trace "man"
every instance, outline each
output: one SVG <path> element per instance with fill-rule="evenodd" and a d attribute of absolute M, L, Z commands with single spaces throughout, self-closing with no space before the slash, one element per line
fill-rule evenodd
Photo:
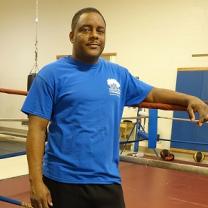
<path fill-rule="evenodd" d="M 119 126 L 124 106 L 129 106 L 137 104 L 143 101 L 176 104 L 186 106 L 190 119 L 194 119 L 194 112 L 199 112 L 199 125 L 208 120 L 208 107 L 198 98 L 168 90 L 153 87 L 133 77 L 127 69 L 99 58 L 105 46 L 105 36 L 106 24 L 104 18 L 100 12 L 93 8 L 86 8 L 77 12 L 73 18 L 69 37 L 73 46 L 72 55 L 61 59 L 44 67 L 37 76 L 23 106 L 22 111 L 29 115 L 29 127 L 27 139 L 27 153 L 29 169 L 29 176 L 31 187 L 31 203 L 34 208 L 47 208 L 52 206 L 56 208 L 125 208 L 118 165 L 119 161 Z M 48 141 L 45 149 L 45 133 L 48 126 Z"/>

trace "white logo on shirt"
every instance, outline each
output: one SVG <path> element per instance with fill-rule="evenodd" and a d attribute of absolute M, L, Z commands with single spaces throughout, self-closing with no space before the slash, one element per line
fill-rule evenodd
<path fill-rule="evenodd" d="M 109 79 L 108 78 L 107 83 L 109 87 L 109 91 L 110 95 L 115 95 L 120 96 L 120 84 L 117 80 L 113 79 Z"/>

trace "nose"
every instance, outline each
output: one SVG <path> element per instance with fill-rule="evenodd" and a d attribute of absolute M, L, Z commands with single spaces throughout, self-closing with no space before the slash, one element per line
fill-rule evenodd
<path fill-rule="evenodd" d="M 98 38 L 98 34 L 96 28 L 94 28 L 91 33 L 91 37 L 98 39 L 96 38 Z"/>

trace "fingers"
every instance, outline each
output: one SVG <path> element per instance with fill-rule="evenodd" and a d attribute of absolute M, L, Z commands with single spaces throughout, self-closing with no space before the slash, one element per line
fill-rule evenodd
<path fill-rule="evenodd" d="M 41 202 L 40 201 L 33 198 L 31 198 L 31 204 L 33 208 L 43 208 Z"/>
<path fill-rule="evenodd" d="M 191 121 L 195 120 L 195 116 L 194 112 L 197 112 L 199 115 L 199 120 L 197 122 L 198 126 L 202 126 L 203 124 L 204 123 L 208 121 L 208 109 L 207 105 L 189 105 L 187 109 L 187 111 L 189 115 L 189 117 Z"/>
<path fill-rule="evenodd" d="M 51 208 L 53 206 L 51 196 L 49 192 L 47 197 L 40 198 L 42 199 L 37 199 L 31 198 L 31 204 L 33 208 L 49 208 L 49 204 Z"/>
<path fill-rule="evenodd" d="M 197 111 L 199 115 L 199 121 L 196 123 L 200 126 L 204 125 L 202 124 L 208 121 L 208 109 L 207 105 L 204 105 L 197 110 Z"/>
<path fill-rule="evenodd" d="M 49 193 L 48 192 L 47 203 L 52 207 L 53 206 L 51 194 Z"/>
<path fill-rule="evenodd" d="M 49 208 L 49 205 L 47 200 L 44 200 L 43 203 L 43 208 Z"/>
<path fill-rule="evenodd" d="M 31 203 L 33 207 L 34 208 L 48 208 L 53 206 L 52 202 L 52 198 L 49 190 L 46 185 L 42 182 L 40 183 L 35 183 L 32 185 L 31 186 Z"/>
<path fill-rule="evenodd" d="M 203 124 L 204 123 L 199 121 L 198 120 L 197 125 L 201 127 Z"/>
<path fill-rule="evenodd" d="M 196 123 L 200 126 L 204 125 L 202 124 L 208 121 L 208 115 L 204 116 L 202 116 L 200 117 L 198 122 Z"/>
<path fill-rule="evenodd" d="M 190 120 L 193 121 L 195 120 L 195 117 L 194 110 L 190 104 L 187 108 L 187 110 Z"/>
<path fill-rule="evenodd" d="M 48 203 L 48 202 L 49 201 L 45 200 L 41 199 L 43 200 L 34 200 L 32 201 L 31 199 L 31 204 L 33 208 L 49 208 L 49 205 L 52 206 L 52 202 Z"/>

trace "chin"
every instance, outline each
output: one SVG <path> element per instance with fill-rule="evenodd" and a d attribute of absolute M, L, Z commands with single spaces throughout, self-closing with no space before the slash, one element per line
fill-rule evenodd
<path fill-rule="evenodd" d="M 86 53 L 86 56 L 90 58 L 90 57 L 93 58 L 99 58 L 102 52 L 89 52 L 91 53 Z"/>
<path fill-rule="evenodd" d="M 75 54 L 75 57 L 79 60 L 81 60 L 85 62 L 96 62 L 100 56 L 103 50 L 87 50 L 84 48 L 81 50 L 77 50 Z"/>
<path fill-rule="evenodd" d="M 87 55 L 85 56 L 99 57 L 101 54 L 103 50 L 103 47 L 98 47 L 93 49 L 87 48 L 86 48 L 82 51 Z"/>

